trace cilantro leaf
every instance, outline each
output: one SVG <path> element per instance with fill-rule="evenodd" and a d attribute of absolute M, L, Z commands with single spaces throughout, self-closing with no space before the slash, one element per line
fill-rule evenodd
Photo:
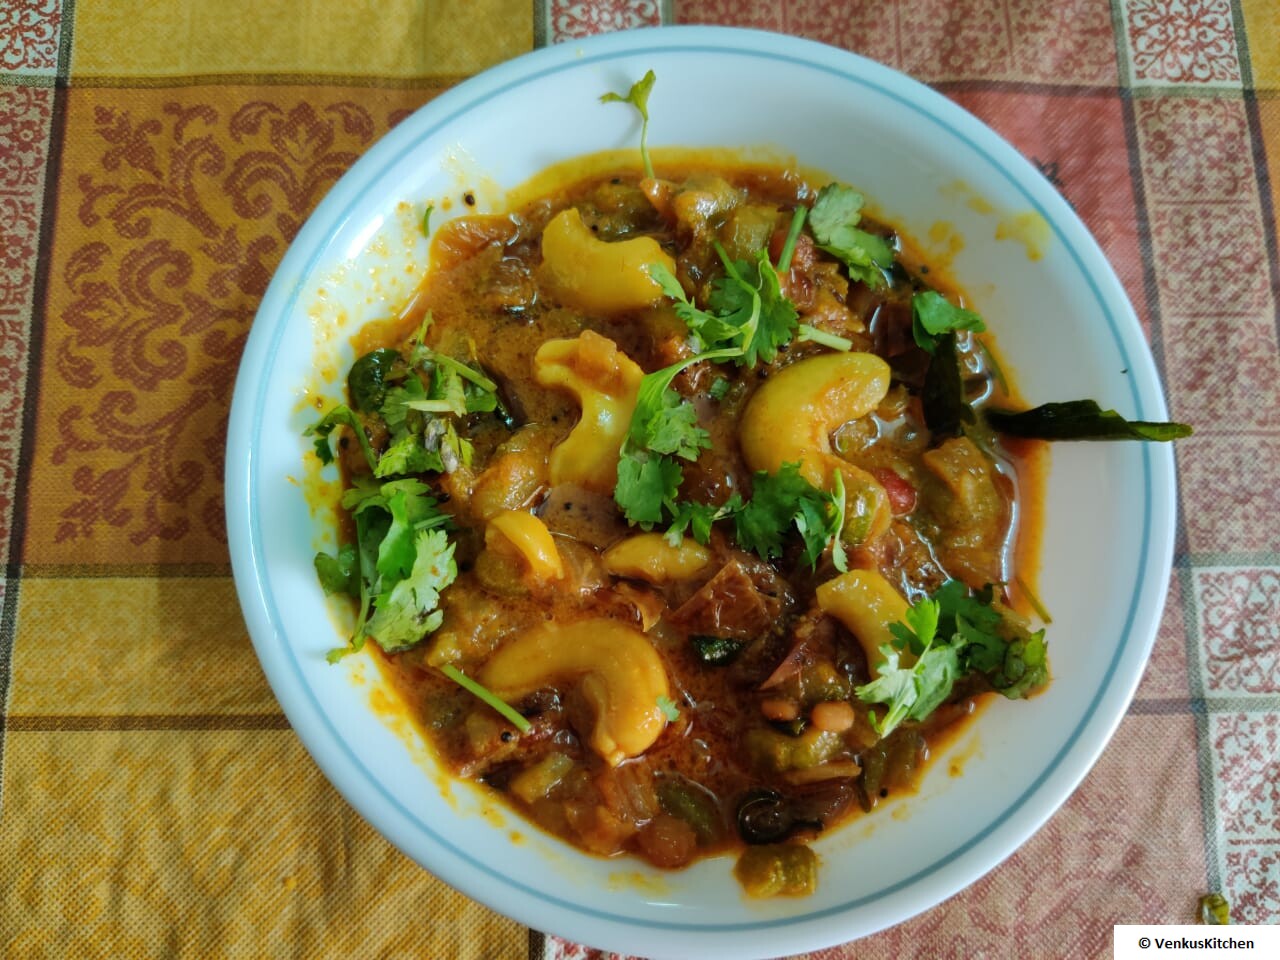
<path fill-rule="evenodd" d="M 322 464 L 328 465 L 335 462 L 329 439 L 333 431 L 339 426 L 345 425 L 356 435 L 371 470 L 376 468 L 376 458 L 362 424 L 356 414 L 347 405 L 337 405 L 326 413 L 319 421 L 306 428 L 303 435 L 314 437 L 314 449 Z"/>
<path fill-rule="evenodd" d="M 1043 629 L 1032 634 L 994 605 L 994 589 L 989 585 L 973 593 L 961 581 L 950 580 L 933 595 L 940 605 L 940 632 L 957 637 L 962 653 L 962 664 L 965 671 L 981 673 L 995 690 L 1010 699 L 1022 698 L 1047 683 L 1049 678 L 1047 652 Z"/>
<path fill-rule="evenodd" d="M 654 452 L 674 455 L 686 460 L 696 460 L 700 451 L 710 446 L 709 433 L 697 425 L 697 415 L 694 406 L 669 388 L 660 393 L 659 406 L 647 420 L 644 426 L 647 447 Z"/>
<path fill-rule="evenodd" d="M 344 491 L 340 502 L 343 508 L 357 517 L 365 508 L 376 507 L 386 510 L 386 498 L 400 489 L 411 495 L 429 495 L 430 491 L 427 485 L 416 479 L 406 478 L 382 482 L 366 476 L 352 478 L 352 485 Z"/>
<path fill-rule="evenodd" d="M 815 342 L 827 347 L 832 350 L 842 352 L 850 352 L 853 347 L 853 342 L 849 339 L 820 329 L 807 324 L 799 324 L 797 329 L 798 333 L 797 339 L 802 342 Z"/>
<path fill-rule="evenodd" d="M 792 302 L 782 293 L 779 274 L 770 262 L 766 250 L 757 251 L 754 265 L 761 297 L 761 315 L 756 337 L 745 346 L 745 361 L 747 366 L 754 366 L 757 357 L 768 364 L 776 358 L 778 348 L 788 345 L 796 332 L 798 321 L 798 311 Z M 744 278 L 751 282 L 750 275 L 743 271 Z"/>
<path fill-rule="evenodd" d="M 633 84 L 626 95 L 608 92 L 599 97 L 601 103 L 615 102 L 628 103 L 633 105 L 642 118 L 640 147 L 646 177 L 653 178 L 655 174 L 647 148 L 647 132 L 649 117 L 647 104 L 648 98 L 656 80 L 653 70 L 648 70 L 640 80 Z"/>
<path fill-rule="evenodd" d="M 959 331 L 983 332 L 987 329 L 982 317 L 975 312 L 956 306 L 936 291 L 928 290 L 915 293 L 912 298 L 913 337 L 919 347 L 931 354 L 935 353 L 939 337 L 943 334 Z"/>
<path fill-rule="evenodd" d="M 343 656 L 362 650 L 365 640 L 365 629 L 378 581 L 376 566 L 378 547 L 390 523 L 389 515 L 384 510 L 368 510 L 354 515 L 356 531 L 356 549 L 359 571 L 358 591 L 359 595 L 359 610 L 354 630 L 349 644 L 329 651 L 325 659 L 331 664 L 338 662 Z"/>
<path fill-rule="evenodd" d="M 509 721 L 522 733 L 527 733 L 532 727 L 531 723 L 517 711 L 482 685 L 468 677 L 452 664 L 446 664 L 440 668 L 442 673 L 492 708 Z"/>
<path fill-rule="evenodd" d="M 855 689 L 855 694 L 864 702 L 883 705 L 887 708 L 883 717 L 870 714 L 871 725 L 883 739 L 905 720 L 923 720 L 949 697 L 961 672 L 958 645 L 945 642 L 936 643 L 941 608 L 938 601 L 925 599 L 907 609 L 906 624 L 893 624 L 894 644 L 884 644 L 879 648 L 884 659 L 877 667 L 878 678 Z M 902 651 L 914 653 L 914 662 L 909 666 L 901 666 Z"/>
<path fill-rule="evenodd" d="M 443 434 L 440 440 L 440 456 L 446 472 L 452 473 L 461 466 L 469 467 L 472 462 L 474 447 L 469 440 L 459 435 L 453 422 L 449 421 L 445 425 Z"/>
<path fill-rule="evenodd" d="M 804 555 L 811 568 L 816 569 L 817 563 L 826 547 L 831 542 L 835 523 L 832 511 L 832 501 L 829 496 L 823 495 L 818 497 L 806 496 L 797 501 L 792 520 L 804 543 Z"/>
<path fill-rule="evenodd" d="M 993 689 L 1010 699 L 1021 699 L 1048 682 L 1047 645 L 1044 640 L 1044 629 L 1031 634 L 1013 631 L 1006 626 L 998 632 L 983 631 L 962 618 L 959 623 L 959 634 L 966 639 L 965 656 L 968 668 L 985 676 Z"/>
<path fill-rule="evenodd" d="M 744 309 L 731 304 L 726 314 L 721 316 L 698 307 L 688 298 L 675 275 L 663 263 L 652 263 L 647 266 L 648 273 L 659 285 L 667 296 L 675 301 L 674 308 L 677 315 L 686 325 L 704 348 L 727 351 L 726 358 L 737 358 L 742 352 L 742 340 L 746 325 L 752 322 L 750 303 Z"/>
<path fill-rule="evenodd" d="M 676 312 L 703 347 L 713 348 L 643 377 L 627 437 L 621 449 L 614 498 L 629 521 L 649 528 L 669 513 L 672 519 L 666 538 L 677 544 L 687 530 L 700 542 L 708 543 L 713 523 L 732 515 L 740 544 L 766 559 L 782 555 L 784 537 L 794 528 L 804 540 L 806 557 L 813 566 L 844 520 L 833 515 L 833 499 L 798 476 L 798 465 L 785 465 L 778 475 L 757 474 L 756 493 L 748 503 L 736 495 L 721 507 L 675 501 L 684 472 L 672 456 L 693 460 L 710 444 L 708 433 L 697 426 L 694 407 L 668 388 L 671 381 L 683 368 L 702 360 L 731 359 L 746 366 L 772 361 L 798 330 L 798 314 L 793 304 L 782 294 L 780 276 L 763 249 L 750 261 L 732 261 L 719 243 L 713 244 L 726 273 L 712 282 L 706 311 L 691 302 L 676 276 L 664 264 L 648 264 L 648 273 L 674 302 Z M 803 207 L 795 213 L 780 262 L 786 265 L 806 216 Z M 724 396 L 728 387 L 713 392 L 717 400 Z"/>
<path fill-rule="evenodd" d="M 397 386 L 389 387 L 379 408 L 379 412 L 394 436 L 398 437 L 403 432 L 422 432 L 422 416 L 411 405 L 412 401 L 426 400 L 427 393 L 421 380 L 415 375 L 407 377 Z"/>
<path fill-rule="evenodd" d="M 709 347 L 738 350 L 739 357 L 735 357 L 740 364 L 746 364 L 745 356 L 748 348 L 754 340 L 760 321 L 762 302 L 758 287 L 744 278 L 743 271 L 750 271 L 750 264 L 745 261 L 731 262 L 721 247 L 717 246 L 717 252 L 721 257 L 727 274 L 712 281 L 711 290 L 707 299 L 710 316 L 718 326 L 709 323 L 694 331 Z"/>
<path fill-rule="evenodd" d="M 366 477 L 355 478 L 352 486 L 344 492 L 341 502 L 343 507 L 357 517 L 368 510 L 376 508 L 390 514 L 390 500 L 403 494 L 406 512 L 415 527 L 447 525 L 452 518 L 438 509 L 438 501 L 431 494 L 430 488 L 419 480 L 409 477 L 382 482 Z"/>
<path fill-rule="evenodd" d="M 778 347 L 788 344 L 794 335 L 798 321 L 798 313 L 794 305 L 782 294 L 779 276 L 764 250 L 757 251 L 754 260 L 732 262 L 717 241 L 714 246 L 726 270 L 726 275 L 713 281 L 708 299 L 708 307 L 727 323 L 737 327 L 725 346 L 737 346 L 741 351 L 740 365 L 752 367 L 760 360 L 769 364 L 776 357 Z"/>
<path fill-rule="evenodd" d="M 427 487 L 419 481 L 409 478 L 379 484 L 366 480 L 345 492 L 342 505 L 352 512 L 357 521 L 358 547 L 363 554 L 367 550 L 372 560 L 368 568 L 361 571 L 375 591 L 380 581 L 400 579 L 411 570 L 416 556 L 416 537 L 421 530 L 449 526 L 451 517 L 438 509 L 438 501 L 427 494 Z M 375 525 L 360 529 L 360 519 L 371 520 L 370 514 L 375 512 L 382 515 Z"/>
<path fill-rule="evenodd" d="M 875 680 L 855 688 L 855 695 L 864 702 L 885 705 L 887 709 L 883 717 L 878 717 L 873 711 L 868 716 L 873 728 L 880 737 L 886 737 L 904 721 L 918 697 L 914 671 L 910 668 L 899 667 L 900 655 L 889 643 L 878 647 L 884 659 L 876 668 L 877 676 Z"/>
<path fill-rule="evenodd" d="M 666 455 L 653 454 L 641 449 L 629 448 L 625 443 L 619 461 L 614 498 L 629 523 L 638 524 L 647 529 L 662 522 L 665 508 L 674 502 L 683 477 L 683 471 L 678 462 Z"/>
<path fill-rule="evenodd" d="M 830 509 L 831 497 L 811 484 L 799 474 L 799 462 L 783 463 L 778 473 L 757 472 L 754 477 L 752 497 L 744 503 L 737 496 L 731 500 L 736 537 L 740 545 L 755 552 L 763 559 L 768 560 L 782 555 L 785 537 L 793 527 L 800 532 L 805 544 L 806 559 L 814 566 L 837 526 Z"/>
<path fill-rule="evenodd" d="M 990 632 L 996 630 L 1004 620 L 999 610 L 994 608 L 994 590 L 990 584 L 974 593 L 960 580 L 953 579 L 945 582 L 932 596 L 939 604 L 939 628 L 946 636 L 955 632 L 961 619 L 981 630 Z"/>
<path fill-rule="evenodd" d="M 1041 629 L 1033 634 L 1008 641 L 1002 658 L 996 663 L 989 663 L 983 672 L 994 689 L 1010 700 L 1024 698 L 1047 683 L 1049 678 L 1048 668 L 1047 645 L 1044 639 L 1045 630 Z"/>
<path fill-rule="evenodd" d="M 435 368 L 432 378 L 432 384 L 428 394 L 429 398 L 445 405 L 444 411 L 460 417 L 467 413 L 467 399 L 461 376 L 452 368 L 440 365 Z"/>
<path fill-rule="evenodd" d="M 501 405 L 500 400 L 496 392 L 496 384 L 494 390 L 487 390 L 464 378 L 465 409 L 468 414 L 475 413 L 489 413 L 499 409 Z"/>
<path fill-rule="evenodd" d="M 698 451 L 709 446 L 709 438 L 705 431 L 696 426 L 696 414 L 691 405 L 670 389 L 670 384 L 676 375 L 693 364 L 705 360 L 714 360 L 732 356 L 729 350 L 695 355 L 643 376 L 637 392 L 637 399 L 625 442 L 634 448 L 655 450 L 660 453 L 675 453 L 688 460 L 696 459 Z"/>
<path fill-rule="evenodd" d="M 838 571 L 842 573 L 848 571 L 848 559 L 844 544 L 843 535 L 847 512 L 847 495 L 841 470 L 835 470 L 833 478 L 832 504 L 834 528 L 832 532 L 832 558 L 833 564 Z"/>
<path fill-rule="evenodd" d="M 438 609 L 439 593 L 453 581 L 458 572 L 453 556 L 454 549 L 443 530 L 423 530 L 417 534 L 414 543 L 414 561 L 408 574 L 376 597 L 373 614 L 365 630 L 385 652 L 392 653 L 403 651 L 417 644 L 442 623 L 444 613 Z"/>
<path fill-rule="evenodd" d="M 671 698 L 664 696 L 659 696 L 656 702 L 659 709 L 667 721 L 674 723 L 680 718 L 680 711 L 677 705 Z"/>
<path fill-rule="evenodd" d="M 808 210 L 803 206 L 799 206 L 793 212 L 792 219 L 778 259 L 777 269 L 779 273 L 787 273 L 790 269 L 791 262 L 797 242 L 807 216 Z"/>
<path fill-rule="evenodd" d="M 688 501 L 676 503 L 672 509 L 672 522 L 665 535 L 667 542 L 674 546 L 678 546 L 686 531 L 699 543 L 705 545 L 709 543 L 711 530 L 715 522 L 728 514 L 724 508 Z"/>
<path fill-rule="evenodd" d="M 446 472 L 446 466 L 441 455 L 440 440 L 447 430 L 446 422 L 423 411 L 421 407 L 447 407 L 455 405 L 447 401 L 429 400 L 427 389 L 416 375 L 405 378 L 401 386 L 389 388 L 380 412 L 391 433 L 391 442 L 381 455 L 374 475 L 381 477 L 428 472 Z"/>
<path fill-rule="evenodd" d="M 693 406 L 669 388 L 670 383 L 680 371 L 697 362 L 725 358 L 732 355 L 729 350 L 695 355 L 642 377 L 628 431 L 620 452 L 614 499 L 630 523 L 639 524 L 647 529 L 662 522 L 665 511 L 674 509 L 676 495 L 683 478 L 683 470 L 672 455 L 693 461 L 710 443 L 708 434 L 696 425 L 696 415 Z"/>
<path fill-rule="evenodd" d="M 861 193 L 846 185 L 834 181 L 821 188 L 809 215 L 809 225 L 818 243 L 830 243 L 843 237 L 841 231 L 859 223 L 865 199 Z"/>
<path fill-rule="evenodd" d="M 412 570 L 417 554 L 414 525 L 409 515 L 409 496 L 402 490 L 398 490 L 385 500 L 386 508 L 391 517 L 391 522 L 378 548 L 377 569 L 380 576 L 389 581 L 400 580 Z"/>
<path fill-rule="evenodd" d="M 883 271 L 892 266 L 894 257 L 893 250 L 885 239 L 858 227 L 864 202 L 863 195 L 845 184 L 831 183 L 821 188 L 809 215 L 810 229 L 819 248 L 843 262 L 853 280 L 861 280 L 871 287 L 883 286 L 886 281 Z"/>
<path fill-rule="evenodd" d="M 646 269 L 651 278 L 659 285 L 664 294 L 686 307 L 696 310 L 689 299 L 675 274 L 662 262 L 654 262 L 647 265 Z"/>
<path fill-rule="evenodd" d="M 780 347 L 789 343 L 797 330 L 798 313 L 794 305 L 783 295 L 778 272 L 770 262 L 766 251 L 759 250 L 751 261 L 732 261 L 718 241 L 714 245 L 726 273 L 712 281 L 706 310 L 699 308 L 688 298 L 678 280 L 663 264 L 648 265 L 649 274 L 675 302 L 676 314 L 706 349 L 745 366 L 753 366 L 760 360 L 771 363 Z"/>
<path fill-rule="evenodd" d="M 1114 410 L 1103 410 L 1095 401 L 1089 399 L 1043 404 L 1030 410 L 1018 412 L 996 409 L 985 411 L 987 422 L 997 431 L 1014 436 L 1052 440 L 1139 440 L 1164 442 L 1192 435 L 1192 426 L 1174 422 L 1128 421 Z"/>
<path fill-rule="evenodd" d="M 470 463 L 473 445 L 459 434 L 453 420 L 472 413 L 492 412 L 502 407 L 495 383 L 474 367 L 427 347 L 421 341 L 430 322 L 429 314 L 409 348 L 409 363 L 399 351 L 383 348 L 358 358 L 348 376 L 348 389 L 359 410 L 381 418 L 388 428 L 389 442 L 380 455 L 374 454 L 362 429 L 358 433 L 374 475 L 379 478 L 430 472 L 450 472 Z M 340 407 L 307 432 L 317 434 L 316 449 L 321 458 L 332 458 L 327 436 L 339 422 L 358 429 L 359 418 Z M 410 367 L 425 371 L 428 384 Z"/>
<path fill-rule="evenodd" d="M 324 552 L 317 552 L 313 562 L 319 580 L 326 594 L 344 593 L 357 598 L 360 590 L 359 561 L 355 546 L 351 544 L 344 544 L 335 555 Z"/>
<path fill-rule="evenodd" d="M 890 625 L 894 643 L 880 647 L 885 659 L 877 668 L 878 679 L 855 690 L 862 701 L 887 707 L 884 718 L 870 717 L 874 728 L 884 737 L 904 720 L 923 720 L 949 697 L 958 678 L 974 672 L 983 676 L 994 690 L 1011 699 L 1025 697 L 1048 682 L 1047 647 L 1042 630 L 1031 634 L 995 607 L 991 585 L 973 593 L 960 581 L 950 580 L 929 598 L 909 607 L 904 622 Z M 908 667 L 900 664 L 904 653 L 916 657 Z"/>
<path fill-rule="evenodd" d="M 375 473 L 379 477 L 428 472 L 453 472 L 460 465 L 470 465 L 473 444 L 458 433 L 454 418 L 477 412 L 493 412 L 501 407 L 494 382 L 467 365 L 424 347 L 414 346 L 414 355 L 430 365 L 431 386 L 427 389 L 416 375 L 406 377 L 401 385 L 388 389 L 380 412 L 391 433 L 391 442 L 380 458 Z"/>
<path fill-rule="evenodd" d="M 941 612 L 941 602 L 936 599 L 922 601 L 909 608 L 905 615 L 905 629 L 892 631 L 899 640 L 905 640 L 905 648 L 909 648 L 917 656 L 921 656 L 937 636 Z M 894 623 L 895 627 L 902 626 Z"/>
<path fill-rule="evenodd" d="M 387 447 L 379 458 L 375 473 L 379 478 L 413 473 L 436 472 L 444 472 L 444 465 L 438 452 L 426 449 L 421 436 L 406 432 L 401 438 Z"/>
<path fill-rule="evenodd" d="M 373 478 L 360 477 L 343 493 L 342 506 L 352 514 L 356 529 L 356 544 L 344 546 L 339 555 L 339 563 L 347 550 L 353 554 L 354 591 L 349 583 L 347 591 L 359 596 L 360 610 L 350 646 L 329 652 L 330 663 L 361 648 L 372 621 L 368 617 L 376 599 L 388 594 L 401 581 L 418 575 L 417 565 L 422 555 L 423 534 L 435 530 L 444 541 L 444 530 L 451 522 L 451 517 L 439 509 L 437 500 L 429 494 L 429 488 L 416 478 L 405 478 L 380 483 Z M 326 561 L 323 573 L 319 555 L 315 564 L 323 585 L 332 569 Z M 390 615 L 388 611 L 380 621 L 384 630 Z"/>
<path fill-rule="evenodd" d="M 954 645 L 943 645 L 930 647 L 917 661 L 915 668 L 917 696 L 907 716 L 909 720 L 922 721 L 951 696 L 955 683 L 962 674 L 961 661 L 961 648 Z"/>
<path fill-rule="evenodd" d="M 412 399 L 409 408 L 428 413 L 448 413 L 458 416 L 471 413 L 501 411 L 507 415 L 498 393 L 498 386 L 493 380 L 471 365 L 434 349 L 422 342 L 433 317 L 429 313 L 412 339 L 409 354 L 409 366 L 429 371 L 431 378 L 431 391 L 416 390 L 412 396 L 397 396 L 397 402 L 406 403 Z M 406 379 L 406 386 L 412 390 L 413 385 Z"/>
<path fill-rule="evenodd" d="M 468 364 L 421 344 L 416 344 L 413 349 L 414 362 L 418 364 L 425 362 L 450 371 L 482 391 L 494 394 L 497 390 L 497 384 L 488 377 Z"/>
<path fill-rule="evenodd" d="M 467 400 L 462 379 L 455 371 L 438 365 L 432 372 L 432 382 L 424 397 L 405 400 L 401 401 L 405 407 L 419 412 L 436 414 L 445 413 L 463 417 L 467 411 Z"/>

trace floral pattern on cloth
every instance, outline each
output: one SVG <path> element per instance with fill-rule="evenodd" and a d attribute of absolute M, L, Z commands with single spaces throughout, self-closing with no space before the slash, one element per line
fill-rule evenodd
<path fill-rule="evenodd" d="M 1134 81 L 1138 83 L 1193 84 L 1240 82 L 1240 71 L 1231 3 L 1227 0 L 1130 0 L 1124 6 L 1127 19 L 1127 33 Z"/>
<path fill-rule="evenodd" d="M 571 2 L 567 0 L 548 0 L 547 15 L 550 24 L 549 41 L 555 43 L 598 34 L 647 26 L 658 26 L 662 22 L 658 0 L 596 0 L 592 2 Z"/>
<path fill-rule="evenodd" d="M 0 70 L 39 75 L 53 75 L 57 67 L 58 49 L 62 23 L 62 12 L 60 0 L 23 0 L 23 2 L 7 4 L 0 8 Z"/>

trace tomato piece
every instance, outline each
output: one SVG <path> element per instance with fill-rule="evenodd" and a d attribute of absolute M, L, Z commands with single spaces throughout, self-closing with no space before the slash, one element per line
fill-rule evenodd
<path fill-rule="evenodd" d="M 904 478 L 892 469 L 883 467 L 873 467 L 869 471 L 885 490 L 893 516 L 901 516 L 911 513 L 915 508 L 917 500 L 917 493 L 914 487 Z"/>

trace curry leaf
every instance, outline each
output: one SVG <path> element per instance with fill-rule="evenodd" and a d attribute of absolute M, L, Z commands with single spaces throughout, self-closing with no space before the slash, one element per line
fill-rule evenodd
<path fill-rule="evenodd" d="M 349 396 L 356 409 L 367 414 L 377 411 L 383 403 L 394 367 L 399 363 L 403 371 L 403 361 L 399 351 L 388 348 L 382 348 L 364 354 L 353 363 L 347 378 Z"/>
<path fill-rule="evenodd" d="M 1166 422 L 1128 421 L 1114 410 L 1103 410 L 1095 401 L 1089 399 L 1043 404 L 1030 410 L 1018 412 L 1000 409 L 986 410 L 986 419 L 993 429 L 1011 436 L 1052 440 L 1121 440 L 1168 441 L 1192 435 L 1192 427 L 1183 423 Z"/>
<path fill-rule="evenodd" d="M 975 414 L 966 397 L 958 358 L 955 333 L 949 332 L 938 336 L 926 373 L 921 395 L 922 408 L 926 425 L 935 436 L 940 438 L 959 435 L 965 425 L 975 422 Z"/>
<path fill-rule="evenodd" d="M 715 666 L 724 666 L 735 660 L 742 651 L 745 645 L 743 641 L 725 637 L 695 635 L 690 637 L 690 642 L 699 661 L 705 664 Z"/>

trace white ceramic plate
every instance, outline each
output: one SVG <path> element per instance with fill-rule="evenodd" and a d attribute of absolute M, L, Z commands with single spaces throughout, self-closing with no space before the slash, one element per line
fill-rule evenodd
<path fill-rule="evenodd" d="M 920 793 L 819 840 L 820 888 L 813 897 L 756 902 L 741 896 L 727 857 L 665 875 L 636 862 L 590 859 L 494 810 L 472 789 L 442 781 L 413 737 L 390 727 L 370 705 L 379 678 L 359 656 L 329 667 L 323 653 L 345 640 L 316 583 L 311 560 L 331 518 L 311 512 L 304 495 L 310 390 L 327 391 L 350 354 L 346 336 L 363 322 L 391 315 L 410 293 L 427 257 L 417 226 L 426 203 L 436 204 L 435 222 L 471 187 L 483 206 L 553 162 L 604 149 L 635 147 L 639 125 L 629 108 L 597 102 L 602 91 L 623 91 L 651 67 L 659 77 L 650 102 L 652 145 L 763 147 L 834 175 L 866 191 L 878 213 L 920 238 L 941 221 L 966 240 L 953 271 L 993 330 L 1029 401 L 1091 397 L 1131 417 L 1158 421 L 1167 415 L 1151 357 L 1130 305 L 1098 247 L 1056 191 L 1012 148 L 970 115 L 918 83 L 859 57 L 798 39 L 718 28 L 671 28 L 618 34 L 535 52 L 482 74 L 432 101 L 377 144 L 338 184 L 300 231 L 262 302 L 244 353 L 232 407 L 226 477 L 229 536 L 236 584 L 257 654 L 291 724 L 334 785 L 378 830 L 419 863 L 466 894 L 532 927 L 627 954 L 735 958 L 781 955 L 849 941 L 924 911 L 982 876 L 1020 846 L 1070 794 L 1097 758 L 1127 707 L 1153 642 L 1171 566 L 1175 468 L 1168 447 L 1139 444 L 1061 444 L 1053 451 L 1039 585 L 1055 620 L 1049 633 L 1054 679 L 1047 693 L 1027 703 L 995 702 L 953 749 L 965 760 L 963 777 L 936 763 Z M 998 225 L 1018 218 L 1043 255 L 1032 260 L 1026 242 L 996 239 Z"/>

